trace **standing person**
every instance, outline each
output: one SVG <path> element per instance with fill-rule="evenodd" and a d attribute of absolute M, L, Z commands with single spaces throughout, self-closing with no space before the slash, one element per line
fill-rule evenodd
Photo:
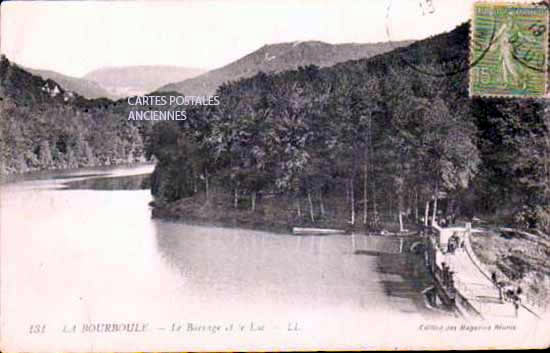
<path fill-rule="evenodd" d="M 516 319 L 518 317 L 519 307 L 520 301 L 518 296 L 517 295 L 513 295 L 513 303 L 515 311 L 515 315 Z"/>

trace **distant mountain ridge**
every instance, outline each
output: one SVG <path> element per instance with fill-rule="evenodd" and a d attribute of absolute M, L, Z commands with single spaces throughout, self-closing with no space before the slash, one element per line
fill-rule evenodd
<path fill-rule="evenodd" d="M 73 77 L 49 70 L 34 69 L 22 67 L 25 70 L 46 80 L 50 79 L 56 82 L 66 90 L 74 92 L 88 99 L 103 98 L 102 97 L 114 99 L 120 97 L 105 89 L 96 82 L 82 78 Z"/>
<path fill-rule="evenodd" d="M 363 59 L 385 53 L 397 48 L 409 45 L 413 41 L 388 42 L 361 44 L 350 43 L 342 44 L 330 44 L 319 41 L 298 41 L 294 42 L 266 45 L 236 61 L 217 69 L 210 71 L 199 76 L 163 86 L 157 91 L 174 91 L 189 95 L 206 95 L 213 94 L 219 86 L 226 82 L 251 77 L 261 71 L 267 73 L 278 72 L 295 69 L 301 66 L 314 65 L 321 67 L 331 66 L 345 61 Z"/>
<path fill-rule="evenodd" d="M 142 95 L 153 91 L 169 83 L 189 79 L 205 73 L 206 70 L 195 68 L 191 68 L 176 66 L 154 65 L 143 65 L 141 66 L 107 67 L 94 70 L 86 74 L 83 78 L 96 83 L 119 97 L 123 97 L 137 95 Z"/>

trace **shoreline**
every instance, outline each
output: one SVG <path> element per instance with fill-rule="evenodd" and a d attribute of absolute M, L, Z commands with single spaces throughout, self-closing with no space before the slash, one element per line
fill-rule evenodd
<path fill-rule="evenodd" d="M 400 298 L 407 297 L 418 313 L 427 317 L 449 316 L 450 314 L 431 309 L 425 305 L 425 297 L 423 291 L 428 287 L 432 286 L 434 280 L 429 270 L 424 263 L 424 257 L 413 249 L 413 244 L 417 243 L 420 239 L 418 235 L 404 235 L 400 236 L 392 235 L 370 235 L 358 226 L 355 232 L 356 237 L 354 241 L 352 234 L 324 235 L 296 235 L 292 233 L 292 227 L 297 225 L 280 222 L 267 221 L 259 216 L 252 221 L 248 217 L 251 213 L 247 210 L 240 210 L 232 212 L 217 212 L 212 217 L 212 209 L 207 206 L 195 207 L 198 198 L 190 198 L 183 202 L 188 204 L 184 208 L 178 202 L 163 204 L 152 201 L 150 205 L 152 209 L 152 219 L 188 225 L 221 228 L 240 229 L 248 231 L 266 232 L 290 237 L 315 238 L 346 237 L 351 244 L 357 244 L 350 255 L 361 257 L 375 257 L 376 273 L 382 276 L 389 276 L 387 280 L 381 279 L 380 284 L 387 298 Z M 380 241 L 390 247 L 402 241 L 403 246 L 398 253 L 379 251 Z M 323 226 L 334 228 L 342 224 L 323 223 Z M 394 280 L 392 276 L 400 276 L 401 280 Z M 369 238 L 377 239 L 374 243 L 370 242 Z M 240 212 L 240 216 L 234 217 L 236 212 Z M 204 212 L 199 212 L 202 207 Z M 369 248 L 373 246 L 378 249 Z"/>
<path fill-rule="evenodd" d="M 222 193 L 214 193 L 207 203 L 204 193 L 200 193 L 194 196 L 170 202 L 165 202 L 154 199 L 150 203 L 152 219 L 173 221 L 199 225 L 212 225 L 221 227 L 240 228 L 251 230 L 267 231 L 282 234 L 288 234 L 296 236 L 292 231 L 293 227 L 332 229 L 343 229 L 345 235 L 358 234 L 378 236 L 401 237 L 411 237 L 420 233 L 420 226 L 413 224 L 406 223 L 407 232 L 400 234 L 395 228 L 397 223 L 381 222 L 376 230 L 368 229 L 358 221 L 354 227 L 349 224 L 345 206 L 339 205 L 340 201 L 335 198 L 333 203 L 334 207 L 323 217 L 317 213 L 313 223 L 309 218 L 309 213 L 304 209 L 302 215 L 297 215 L 295 208 L 289 207 L 289 203 L 285 196 L 269 197 L 259 203 L 254 211 L 239 203 L 237 209 L 233 206 L 228 196 Z M 313 234 L 310 236 L 325 236 L 320 234 Z"/>
<path fill-rule="evenodd" d="M 295 236 L 297 235 L 292 234 L 292 226 L 282 223 L 274 223 L 248 222 L 233 218 L 221 217 L 217 219 L 206 219 L 206 218 L 194 215 L 178 215 L 171 212 L 165 207 L 158 206 L 153 200 L 149 205 L 151 208 L 151 215 L 152 219 L 171 222 L 200 226 L 212 226 L 218 228 L 239 228 L 252 231 L 270 232 L 283 235 Z"/>
<path fill-rule="evenodd" d="M 110 171 L 118 168 L 125 169 L 132 169 L 140 167 L 154 166 L 155 162 L 142 161 L 142 162 L 125 163 L 117 164 L 89 166 L 79 167 L 48 169 L 40 169 L 21 172 L 4 174 L 5 173 L 0 173 L 0 185 L 22 181 L 37 180 L 59 176 L 60 174 L 81 173 L 89 171 L 90 172 L 96 172 L 96 174 L 91 175 L 86 173 L 81 175 L 75 174 L 74 177 L 95 177 L 108 176 Z"/>

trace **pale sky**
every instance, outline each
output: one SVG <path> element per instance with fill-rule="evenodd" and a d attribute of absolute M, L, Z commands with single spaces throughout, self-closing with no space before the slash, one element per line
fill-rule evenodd
<path fill-rule="evenodd" d="M 227 0 L 131 1 L 15 1 L 1 2 L 1 52 L 11 60 L 27 67 L 53 70 L 65 74 L 79 77 L 94 69 L 110 66 L 147 65 L 173 65 L 211 69 L 225 65 L 267 44 L 305 40 L 318 40 L 330 43 L 362 43 L 409 39 L 419 39 L 450 30 L 470 18 L 472 0 L 432 0 L 433 11 L 423 13 L 421 4 L 430 0 Z"/>

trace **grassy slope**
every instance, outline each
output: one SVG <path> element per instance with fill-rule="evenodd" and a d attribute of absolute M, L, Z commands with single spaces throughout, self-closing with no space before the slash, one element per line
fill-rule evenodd
<path fill-rule="evenodd" d="M 497 230 L 491 230 L 481 233 L 474 233 L 471 238 L 473 249 L 479 259 L 490 272 L 495 272 L 499 281 L 509 284 L 516 288 L 520 286 L 531 304 L 539 305 L 550 298 L 550 239 L 543 236 L 530 236 L 526 234 L 515 232 L 507 232 L 503 235 Z"/>

